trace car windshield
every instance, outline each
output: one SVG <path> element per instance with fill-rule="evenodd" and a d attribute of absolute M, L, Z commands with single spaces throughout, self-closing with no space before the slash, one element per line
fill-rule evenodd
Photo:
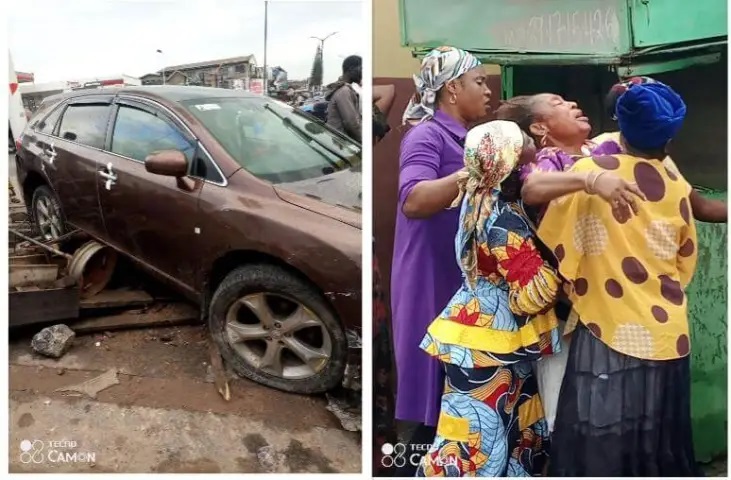
<path fill-rule="evenodd" d="M 182 103 L 203 124 L 234 159 L 245 169 L 257 177 L 275 184 L 288 183 L 318 178 L 342 170 L 361 167 L 361 146 L 307 115 L 280 102 L 266 97 L 232 97 L 189 100 Z"/>

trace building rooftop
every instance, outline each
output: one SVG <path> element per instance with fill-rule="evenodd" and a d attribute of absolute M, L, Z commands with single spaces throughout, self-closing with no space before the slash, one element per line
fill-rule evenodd
<path fill-rule="evenodd" d="M 208 61 L 184 64 L 180 65 L 168 66 L 165 67 L 165 71 L 184 70 L 202 68 L 212 66 L 217 66 L 241 63 L 244 62 L 251 62 L 254 58 L 252 54 L 248 55 Z"/>

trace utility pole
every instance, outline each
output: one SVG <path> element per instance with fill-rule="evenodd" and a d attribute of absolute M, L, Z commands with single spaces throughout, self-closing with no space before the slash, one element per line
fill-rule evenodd
<path fill-rule="evenodd" d="M 165 85 L 166 83 L 166 79 L 164 62 L 164 58 L 163 58 L 162 77 L 162 84 Z M 157 49 L 157 54 L 158 52 L 161 56 L 162 59 L 163 52 L 161 49 Z"/>
<path fill-rule="evenodd" d="M 268 23 L 268 6 L 269 0 L 265 0 L 264 25 L 264 61 L 263 84 L 263 94 L 268 96 L 268 75 L 267 52 Z"/>
<path fill-rule="evenodd" d="M 333 32 L 326 36 L 327 37 L 321 38 L 312 36 L 309 38 L 317 39 L 320 43 L 320 60 L 323 67 L 322 66 L 323 76 L 323 80 L 324 78 L 324 60 L 323 56 L 324 48 L 324 42 L 329 38 L 338 33 L 339 32 Z"/>

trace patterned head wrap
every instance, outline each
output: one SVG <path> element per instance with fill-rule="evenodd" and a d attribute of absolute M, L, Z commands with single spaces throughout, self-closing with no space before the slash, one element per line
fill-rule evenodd
<path fill-rule="evenodd" d="M 437 92 L 448 82 L 481 65 L 480 61 L 473 55 L 463 50 L 452 47 L 444 46 L 433 50 L 423 59 L 419 74 L 413 76 L 416 90 L 403 115 L 403 123 L 419 123 L 432 117 L 435 113 Z"/>
<path fill-rule="evenodd" d="M 618 99 L 632 86 L 637 85 L 656 83 L 654 79 L 644 76 L 639 76 L 635 77 L 632 77 L 625 81 L 617 83 L 611 87 L 605 99 L 605 108 L 608 116 L 616 121 L 616 107 Z"/>
<path fill-rule="evenodd" d="M 477 272 L 477 244 L 476 237 L 484 228 L 485 221 L 492 211 L 492 207 L 503 182 L 518 165 L 523 146 L 523 134 L 517 123 L 497 120 L 480 125 L 470 130 L 466 136 L 464 158 L 465 168 L 460 184 L 460 193 L 452 205 L 454 207 L 460 204 L 464 198 L 467 203 L 462 225 L 462 264 L 470 284 L 474 285 Z"/>

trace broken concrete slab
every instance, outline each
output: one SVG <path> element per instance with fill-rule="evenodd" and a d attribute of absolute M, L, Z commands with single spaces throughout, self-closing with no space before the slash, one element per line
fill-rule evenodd
<path fill-rule="evenodd" d="M 93 399 L 96 399 L 98 393 L 112 386 L 120 384 L 118 377 L 118 373 L 116 369 L 112 369 L 100 375 L 82 383 L 56 389 L 55 392 L 75 392 L 84 394 Z"/>
<path fill-rule="evenodd" d="M 74 331 L 70 329 L 67 325 L 61 324 L 45 328 L 35 335 L 30 343 L 34 351 L 45 356 L 55 358 L 59 358 L 71 348 L 76 335 Z"/>

